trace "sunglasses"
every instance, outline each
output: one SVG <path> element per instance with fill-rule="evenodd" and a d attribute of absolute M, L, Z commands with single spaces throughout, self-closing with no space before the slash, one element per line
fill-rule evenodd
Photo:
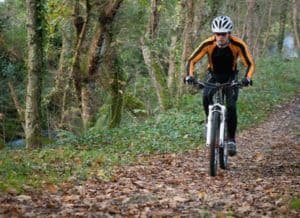
<path fill-rule="evenodd" d="M 218 36 L 225 36 L 229 33 L 223 32 L 225 33 L 214 33 Z"/>

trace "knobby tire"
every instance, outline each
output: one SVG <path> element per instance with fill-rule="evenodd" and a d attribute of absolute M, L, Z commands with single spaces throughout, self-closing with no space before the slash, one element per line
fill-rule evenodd
<path fill-rule="evenodd" d="M 211 133 L 210 138 L 211 136 L 210 143 L 211 141 L 210 148 L 210 168 L 209 170 L 210 176 L 216 176 L 217 172 L 217 163 L 218 159 L 217 155 L 218 153 L 217 151 L 219 143 L 219 138 L 220 120 L 220 116 L 218 112 L 213 112 L 212 117 Z"/>
<path fill-rule="evenodd" d="M 224 146 L 228 146 L 227 145 L 223 145 L 223 147 L 221 147 L 219 149 L 220 165 L 220 168 L 226 170 L 227 168 L 228 158 L 228 154 L 225 154 L 225 148 Z"/>
<path fill-rule="evenodd" d="M 225 133 L 227 132 L 226 127 L 227 125 L 225 121 L 224 135 L 224 141 L 222 142 L 223 144 L 219 149 L 220 166 L 220 168 L 225 170 L 227 169 L 228 161 L 228 155 L 227 145 L 227 141 L 225 141 L 226 137 L 227 134 Z M 225 148 L 226 150 L 227 152 L 225 152 Z"/>

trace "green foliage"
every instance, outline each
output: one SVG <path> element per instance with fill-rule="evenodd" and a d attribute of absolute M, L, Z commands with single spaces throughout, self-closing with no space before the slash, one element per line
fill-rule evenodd
<path fill-rule="evenodd" d="M 20 93 L 19 98 L 20 103 L 23 103 L 24 95 L 25 95 L 23 91 L 24 87 L 23 81 L 24 69 L 25 68 L 24 63 L 20 62 L 12 62 L 9 58 L 0 48 L 0 113 L 4 114 L 4 119 L 0 120 L 1 135 L 1 139 L 6 142 L 14 139 L 20 137 L 23 131 L 21 127 L 21 123 L 19 121 L 18 116 L 8 89 L 8 82 L 14 83 L 15 92 Z"/>
<path fill-rule="evenodd" d="M 151 6 L 150 5 L 150 1 L 146 0 L 138 0 L 139 4 L 140 4 L 145 7 Z"/>
<path fill-rule="evenodd" d="M 255 125 L 259 122 L 262 122 L 274 108 L 276 105 L 280 105 L 282 102 L 287 101 L 297 94 L 298 90 L 298 84 L 300 83 L 300 79 L 297 74 L 300 64 L 298 60 L 283 62 L 281 58 L 274 57 L 267 59 L 261 59 L 257 61 L 257 73 L 253 76 L 254 86 L 249 88 L 246 88 L 240 91 L 239 103 L 239 115 L 240 129 L 242 129 Z"/>
<path fill-rule="evenodd" d="M 14 152 L 9 152 L 4 151 L 1 155 L 8 155 L 6 159 L 0 162 L 1 164 L 0 174 L 1 176 L 0 187 L 1 189 L 5 189 L 13 186 L 18 190 L 22 190 L 22 184 L 27 184 L 33 186 L 39 185 L 45 181 L 50 182 L 55 182 L 59 179 L 69 178 L 71 170 L 77 166 L 73 164 L 73 159 L 75 154 L 73 150 L 61 148 L 62 149 L 55 149 L 49 148 L 47 149 L 27 150 L 24 155 L 24 150 L 14 150 Z M 68 163 L 64 161 L 68 159 Z"/>
<path fill-rule="evenodd" d="M 128 93 L 126 93 L 124 97 L 124 109 L 126 109 L 130 111 L 133 114 L 139 116 L 137 115 L 141 115 L 141 116 L 146 114 L 146 110 L 145 105 L 141 100 L 134 96 Z"/>
<path fill-rule="evenodd" d="M 145 1 L 137 0 L 132 1 L 126 0 L 122 5 L 121 9 L 118 14 L 118 19 L 115 20 L 113 30 L 116 36 L 115 40 L 118 45 L 118 56 L 120 60 L 118 60 L 119 66 L 125 74 L 127 78 L 139 72 L 147 71 L 143 62 L 143 58 L 140 49 L 140 45 L 139 43 L 141 38 L 144 34 L 148 19 L 146 11 L 148 11 L 144 4 L 149 5 L 149 1 Z"/>
<path fill-rule="evenodd" d="M 152 60 L 151 61 L 151 65 L 156 82 L 159 86 L 159 90 L 161 101 L 162 101 L 160 106 L 164 108 L 161 109 L 165 110 L 170 109 L 172 105 L 171 101 L 172 99 L 168 89 L 166 86 L 166 80 L 162 66 L 159 63 L 158 59 L 154 56 Z"/>
<path fill-rule="evenodd" d="M 25 65 L 24 60 L 27 48 L 26 41 L 26 20 L 25 1 L 18 0 L 12 1 L 9 0 L 4 3 L 0 4 L 0 81 L 0 113 L 4 114 L 4 119 L 0 120 L 1 135 L 1 139 L 7 143 L 9 141 L 20 137 L 23 131 L 16 111 L 9 92 L 8 86 L 8 82 L 12 83 L 16 92 L 18 95 L 20 104 L 22 104 L 25 95 L 24 88 L 24 79 Z"/>
<path fill-rule="evenodd" d="M 72 8 L 70 7 L 68 7 L 68 3 L 61 3 L 61 0 L 48 0 L 46 3 L 45 8 L 46 12 L 47 27 L 49 35 L 50 38 L 54 37 L 54 36 L 57 32 L 58 27 L 62 26 L 63 23 L 66 22 L 66 18 L 72 14 Z"/>
<path fill-rule="evenodd" d="M 3 4 L 0 4 L 0 15 L 1 25 L 0 34 L 0 38 L 3 37 L 5 43 L 0 43 L 0 47 L 5 50 L 9 51 L 10 55 L 14 59 L 21 60 L 25 57 L 27 44 L 26 46 L 26 18 L 25 1 L 18 0 L 14 1 L 8 1 Z"/>
<path fill-rule="evenodd" d="M 99 110 L 98 114 L 97 118 L 98 117 L 95 123 L 94 127 L 90 128 L 93 129 L 97 130 L 95 131 L 99 130 L 106 129 L 108 125 L 109 121 L 110 107 L 110 105 L 108 104 L 104 104 Z"/>
<path fill-rule="evenodd" d="M 190 113 L 184 114 L 175 110 L 158 116 L 154 119 L 150 120 L 142 124 L 111 130 L 91 131 L 80 137 L 74 135 L 68 132 L 63 132 L 58 136 L 62 139 L 55 145 L 36 150 L 3 150 L 0 155 L 0 188 L 4 190 L 8 188 L 13 187 L 20 191 L 26 185 L 39 187 L 44 183 L 58 183 L 73 178 L 81 180 L 94 175 L 101 176 L 105 178 L 110 175 L 113 166 L 132 162 L 140 154 L 144 155 L 156 153 L 179 152 L 188 149 L 196 148 L 202 145 L 200 141 L 202 137 L 202 127 L 199 123 L 199 118 L 198 114 Z"/>
<path fill-rule="evenodd" d="M 292 200 L 290 204 L 291 209 L 300 210 L 300 198 L 296 198 L 292 199 Z"/>
<path fill-rule="evenodd" d="M 5 143 L 1 138 L 0 140 L 0 150 L 4 148 L 5 147 Z"/>

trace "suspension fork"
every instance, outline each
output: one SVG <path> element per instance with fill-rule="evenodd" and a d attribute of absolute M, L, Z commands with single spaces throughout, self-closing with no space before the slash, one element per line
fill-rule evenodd
<path fill-rule="evenodd" d="M 225 139 L 224 136 L 225 138 L 225 125 L 226 121 L 225 123 L 226 117 L 226 107 L 224 105 L 220 105 L 221 111 L 220 132 L 220 143 L 222 147 L 223 145 L 223 143 Z"/>
<path fill-rule="evenodd" d="M 206 130 L 207 131 L 206 134 L 206 146 L 209 147 L 211 143 L 210 138 L 211 140 L 211 133 L 212 117 L 212 111 L 213 105 L 209 105 L 209 111 Z"/>
<path fill-rule="evenodd" d="M 226 111 L 226 107 L 225 106 L 218 103 L 215 104 L 211 105 L 209 105 L 209 110 L 207 126 L 206 142 L 206 146 L 210 146 L 211 144 L 211 134 L 212 118 L 213 112 L 217 112 L 221 115 L 220 118 L 220 133 L 219 135 L 221 144 L 224 140 L 225 120 L 226 119 L 225 115 Z"/>

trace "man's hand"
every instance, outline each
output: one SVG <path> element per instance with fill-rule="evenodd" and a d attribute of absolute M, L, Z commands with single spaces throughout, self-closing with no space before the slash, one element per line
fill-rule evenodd
<path fill-rule="evenodd" d="M 241 83 L 245 86 L 251 85 L 252 87 L 252 80 L 246 77 L 244 77 L 241 82 L 243 82 Z"/>
<path fill-rule="evenodd" d="M 186 85 L 186 83 L 190 84 L 194 84 L 195 80 L 193 76 L 187 76 L 184 78 L 184 82 Z"/>

